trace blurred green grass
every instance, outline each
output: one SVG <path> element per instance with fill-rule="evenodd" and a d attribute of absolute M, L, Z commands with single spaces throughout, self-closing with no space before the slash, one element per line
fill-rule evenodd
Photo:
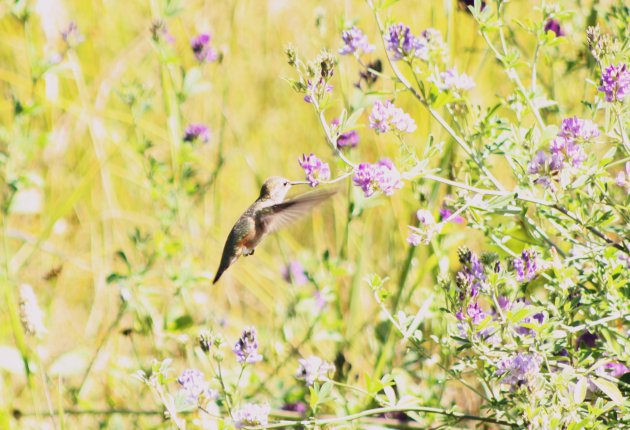
<path fill-rule="evenodd" d="M 245 324 L 258 326 L 268 363 L 255 371 L 262 375 L 287 353 L 286 341 L 295 345 L 308 329 L 308 317 L 286 320 L 287 310 L 299 292 L 281 279 L 281 267 L 289 260 L 299 258 L 313 275 L 338 296 L 341 321 L 325 315 L 321 340 L 312 340 L 308 348 L 331 353 L 339 332 L 348 344 L 344 352 L 355 376 L 371 370 L 379 347 L 375 340 L 377 307 L 362 279 L 368 273 L 379 273 L 396 281 L 399 273 L 383 273 L 405 260 L 407 226 L 419 205 L 418 190 L 408 187 L 393 198 L 376 198 L 367 202 L 364 214 L 350 223 L 344 277 L 326 276 L 321 257 L 326 250 L 336 259 L 342 247 L 347 208 L 346 184 L 331 204 L 320 207 L 309 219 L 264 242 L 253 257 L 241 259 L 214 288 L 208 282 L 218 263 L 224 239 L 239 213 L 256 198 L 262 180 L 275 174 L 301 180 L 297 157 L 315 151 L 339 174 L 343 167 L 334 162 L 312 108 L 281 79 L 292 74 L 283 50 L 291 42 L 303 56 L 313 58 L 322 47 L 337 51 L 342 17 L 357 19 L 372 41 L 377 41 L 376 25 L 363 1 L 186 1 L 176 16 L 164 18 L 164 2 L 41 1 L 26 4 L 33 9 L 25 24 L 12 15 L 10 1 L 0 6 L 0 139 L 7 158 L 5 181 L 21 175 L 26 178 L 24 187 L 42 195 L 41 205 L 30 213 L 12 213 L 4 220 L 8 282 L 14 286 L 24 282 L 32 284 L 45 311 L 49 333 L 36 347 L 51 378 L 53 394 L 69 406 L 86 364 L 103 344 L 77 405 L 96 408 L 120 405 L 149 409 L 154 405 L 141 384 L 129 381 L 129 375 L 155 357 L 184 356 L 196 361 L 182 341 L 195 331 L 170 331 L 167 324 L 180 315 L 191 315 L 195 326 L 226 326 L 222 329 L 231 344 Z M 162 175 L 162 189 L 147 184 L 147 161 L 137 149 L 150 139 L 150 155 L 168 160 L 170 142 L 161 84 L 159 56 L 150 39 L 151 21 L 163 17 L 174 39 L 172 70 L 195 66 L 188 40 L 202 31 L 211 31 L 214 45 L 224 54 L 222 63 L 203 65 L 202 76 L 211 86 L 209 90 L 192 96 L 181 105 L 182 123 L 206 123 L 213 131 L 211 142 L 190 152 L 188 162 L 206 178 L 215 167 L 221 139 L 225 162 L 213 185 L 199 199 L 175 192 Z M 445 34 L 457 66 L 476 78 L 473 102 L 488 105 L 511 90 L 478 36 L 473 19 L 452 1 L 401 2 L 392 8 L 392 20 L 403 20 L 416 31 L 433 26 Z M 129 282 L 156 322 L 153 335 L 133 340 L 119 331 L 138 324 L 128 312 L 110 334 L 119 306 L 119 289 L 106 277 L 126 267 L 115 252 L 125 250 L 133 266 L 141 264 L 143 258 L 128 238 L 136 228 L 152 236 L 151 246 L 160 251 L 157 268 Z M 46 410 L 40 381 L 31 399 L 21 372 L 3 363 L 0 409 L 7 415 L 14 407 L 23 411 Z M 370 106 L 371 101 L 353 88 L 358 68 L 349 58 L 340 58 L 329 121 L 344 107 Z M 431 294 L 438 264 L 445 264 L 452 255 L 430 255 L 423 249 L 413 258 L 411 280 L 414 304 L 421 304 Z M 71 20 L 76 21 L 86 40 L 59 65 L 39 76 L 41 65 L 59 46 L 59 30 Z M 564 77 L 543 58 L 540 69 L 563 109 L 577 109 L 572 87 L 558 81 L 584 82 L 580 71 Z M 414 116 L 420 128 L 409 143 L 420 151 L 431 133 L 439 141 L 448 137 L 408 96 L 400 95 L 401 105 Z M 381 156 L 397 156 L 397 145 L 362 128 L 360 148 L 351 155 L 354 160 L 374 161 Z M 152 106 L 144 115 L 134 115 L 118 95 L 132 84 L 141 85 Z M 526 1 L 518 1 L 509 10 L 515 17 L 539 19 L 540 14 Z M 458 243 L 471 241 L 470 231 L 454 226 L 445 248 L 454 251 Z M 0 312 L 0 344 L 11 345 L 13 337 L 7 313 Z M 294 370 L 290 361 L 271 385 L 272 394 Z M 577 55 L 577 44 L 564 43 L 560 54 L 569 58 Z M 571 26 L 582 27 L 584 17 L 577 14 L 567 26 L 571 40 Z M 533 41 L 519 34 L 518 39 L 527 52 Z M 160 421 L 150 417 L 138 420 L 140 428 Z M 167 204 L 175 204 L 178 212 L 169 219 Z M 54 279 L 44 279 L 51 269 L 62 269 Z M 382 46 L 378 43 L 375 57 L 384 58 Z M 68 364 L 58 361 L 68 354 L 75 360 Z"/>

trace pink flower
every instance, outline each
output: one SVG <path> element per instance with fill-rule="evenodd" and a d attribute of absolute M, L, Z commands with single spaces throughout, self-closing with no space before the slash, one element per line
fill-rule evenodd
<path fill-rule="evenodd" d="M 409 133 L 415 131 L 417 127 L 414 121 L 409 114 L 405 113 L 402 109 L 395 106 L 387 99 L 384 103 L 379 100 L 377 100 L 374 104 L 372 111 L 369 117 L 369 127 L 375 130 L 377 134 L 385 133 L 389 131 L 395 131 Z"/>

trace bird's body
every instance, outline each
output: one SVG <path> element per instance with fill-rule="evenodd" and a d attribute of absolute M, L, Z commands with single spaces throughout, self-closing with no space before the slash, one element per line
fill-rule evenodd
<path fill-rule="evenodd" d="M 271 177 L 263 184 L 259 197 L 237 220 L 229 234 L 224 247 L 220 264 L 213 283 L 217 282 L 225 270 L 231 265 L 242 255 L 246 256 L 253 254 L 256 247 L 265 236 L 288 224 L 309 212 L 311 208 L 333 195 L 335 191 L 327 191 L 308 193 L 289 200 L 284 201 L 287 193 L 294 183 L 280 177 Z"/>

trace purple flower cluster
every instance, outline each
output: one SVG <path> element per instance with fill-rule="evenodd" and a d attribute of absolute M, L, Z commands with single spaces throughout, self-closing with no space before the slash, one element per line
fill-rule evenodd
<path fill-rule="evenodd" d="M 568 141 L 577 142 L 588 142 L 600 136 L 600 131 L 598 126 L 593 121 L 580 119 L 575 116 L 562 120 L 561 129 L 558 136 Z"/>
<path fill-rule="evenodd" d="M 415 56 L 419 57 L 426 48 L 421 39 L 412 34 L 409 27 L 401 23 L 392 25 L 388 29 L 385 37 L 386 49 L 391 52 L 391 58 L 394 60 L 409 59 Z"/>
<path fill-rule="evenodd" d="M 456 67 L 452 68 L 440 73 L 437 79 L 433 79 L 436 84 L 441 91 L 450 91 L 457 95 L 461 95 L 461 92 L 469 90 L 475 87 L 475 82 L 471 77 L 464 73 L 458 74 Z"/>
<path fill-rule="evenodd" d="M 194 55 L 198 62 L 202 63 L 207 62 L 211 62 L 216 61 L 219 57 L 218 53 L 210 46 L 211 36 L 206 33 L 202 33 L 197 36 L 193 37 L 190 41 L 190 45 Z"/>
<path fill-rule="evenodd" d="M 538 151 L 528 165 L 527 173 L 539 176 L 533 181 L 546 187 L 551 187 L 551 178 L 559 175 L 561 171 L 568 167 L 579 168 L 583 163 L 587 157 L 582 144 L 591 142 L 600 135 L 599 129 L 592 121 L 580 119 L 574 116 L 574 117 L 564 119 L 561 125 L 561 129 L 557 136 L 550 144 L 550 154 L 545 153 L 543 150 Z"/>
<path fill-rule="evenodd" d="M 520 258 L 513 259 L 513 267 L 516 273 L 517 279 L 520 282 L 530 281 L 535 278 L 541 269 L 542 269 L 539 257 L 536 251 L 532 250 L 523 250 Z"/>
<path fill-rule="evenodd" d="M 540 366 L 542 362 L 542 357 L 536 354 L 519 353 L 511 357 L 503 359 L 497 365 L 496 376 L 503 376 L 502 383 L 510 385 L 512 390 L 514 390 L 524 385 L 529 385 L 536 377 L 540 371 Z"/>
<path fill-rule="evenodd" d="M 456 313 L 456 318 L 460 321 L 466 320 L 466 317 L 470 318 L 473 325 L 477 325 L 485 319 L 487 314 L 482 310 L 478 302 L 468 303 L 470 304 L 466 307 L 466 311 L 465 315 L 463 309 Z"/>
<path fill-rule="evenodd" d="M 606 68 L 602 74 L 601 79 L 601 84 L 598 88 L 599 91 L 605 93 L 605 97 L 608 102 L 622 101 L 630 91 L 630 71 L 625 63 L 620 63 L 616 65 L 611 65 Z"/>
<path fill-rule="evenodd" d="M 562 29 L 558 20 L 551 18 L 545 22 L 544 29 L 545 32 L 551 31 L 552 32 L 557 36 L 555 37 L 561 37 L 565 35 L 564 31 Z"/>
<path fill-rule="evenodd" d="M 356 130 L 352 130 L 338 135 L 336 143 L 339 149 L 348 148 L 355 148 L 358 144 L 360 142 L 360 138 Z M 331 125 L 333 129 L 339 128 L 339 120 L 336 118 L 331 121 Z"/>
<path fill-rule="evenodd" d="M 328 380 L 331 373 L 335 371 L 335 366 L 332 364 L 316 356 L 312 356 L 308 358 L 301 358 L 298 360 L 299 364 L 296 374 L 297 378 L 305 381 L 308 386 L 312 386 L 315 382 L 319 381 L 319 382 Z"/>
<path fill-rule="evenodd" d="M 371 197 L 376 191 L 380 191 L 384 194 L 389 196 L 393 194 L 396 189 L 400 189 L 403 185 L 400 173 L 396 168 L 391 160 L 387 158 L 383 158 L 379 162 L 374 164 L 366 163 L 362 163 L 355 169 L 353 179 L 354 184 L 363 190 L 365 197 Z"/>
<path fill-rule="evenodd" d="M 477 255 L 466 248 L 458 249 L 459 261 L 463 266 L 458 272 L 456 276 L 456 285 L 459 291 L 459 297 L 462 301 L 467 298 L 474 299 L 483 288 L 483 286 L 487 278 L 485 274 L 485 269 L 483 264 Z"/>
<path fill-rule="evenodd" d="M 304 101 L 308 103 L 313 103 L 313 96 L 318 97 L 326 93 L 330 93 L 334 87 L 326 83 L 321 79 L 317 81 L 307 80 L 306 94 L 307 93 L 304 97 Z"/>
<path fill-rule="evenodd" d="M 329 165 L 321 160 L 313 154 L 307 156 L 303 154 L 302 158 L 297 161 L 306 173 L 306 178 L 311 187 L 315 187 L 322 181 L 326 181 L 330 179 L 330 170 Z"/>
<path fill-rule="evenodd" d="M 185 369 L 177 379 L 178 384 L 181 386 L 181 392 L 183 392 L 187 400 L 192 403 L 197 404 L 200 399 L 212 399 L 217 397 L 217 392 L 209 388 L 209 382 L 205 380 L 203 373 L 196 369 Z"/>
<path fill-rule="evenodd" d="M 246 327 L 243 331 L 241 336 L 236 343 L 232 351 L 233 351 L 236 356 L 239 363 L 248 363 L 252 364 L 260 361 L 264 358 L 258 352 L 258 345 L 256 329 L 253 327 Z"/>
<path fill-rule="evenodd" d="M 293 260 L 283 269 L 282 274 L 283 279 L 288 282 L 294 285 L 298 286 L 306 284 L 308 281 L 304 268 L 300 262 L 296 260 Z"/>
<path fill-rule="evenodd" d="M 248 403 L 234 412 L 233 418 L 235 427 L 238 429 L 245 427 L 266 427 L 268 424 L 268 416 L 270 412 L 270 408 L 269 405 L 260 405 Z"/>
<path fill-rule="evenodd" d="M 186 142 L 194 142 L 198 140 L 206 144 L 210 139 L 210 132 L 207 126 L 200 124 L 191 124 L 187 126 L 185 131 L 183 140 Z"/>
<path fill-rule="evenodd" d="M 397 107 L 387 100 L 383 103 L 378 99 L 374 104 L 369 117 L 369 126 L 376 131 L 377 134 L 385 133 L 391 131 L 410 133 L 416 130 L 417 127 L 414 121 L 409 114 L 405 113 L 402 109 Z"/>
<path fill-rule="evenodd" d="M 430 28 L 423 31 L 420 36 L 414 36 L 411 32 L 409 27 L 403 24 L 399 23 L 389 27 L 385 36 L 386 49 L 390 52 L 391 58 L 396 61 L 403 59 L 411 62 L 414 58 L 418 58 L 426 62 L 433 61 L 444 62 L 448 56 L 448 51 L 446 46 L 439 31 L 435 29 Z"/>
<path fill-rule="evenodd" d="M 375 50 L 375 46 L 369 43 L 367 36 L 357 27 L 355 26 L 343 31 L 341 36 L 344 43 L 344 46 L 338 51 L 342 55 L 346 55 L 355 54 L 359 55 L 363 53 L 367 54 L 372 52 Z"/>

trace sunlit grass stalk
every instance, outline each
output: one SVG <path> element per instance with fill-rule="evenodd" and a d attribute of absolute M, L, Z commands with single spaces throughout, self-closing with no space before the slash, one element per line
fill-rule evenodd
<path fill-rule="evenodd" d="M 9 263 L 9 251 L 7 237 L 7 213 L 2 213 L 2 237 L 3 259 L 3 275 L 0 281 L 3 290 L 10 321 L 16 346 L 20 354 L 24 368 L 27 385 L 33 399 L 34 406 L 37 407 L 37 403 L 34 392 L 34 376 L 30 366 L 29 359 L 30 353 L 26 341 L 24 329 L 21 321 L 17 298 L 13 284 L 10 280 Z"/>

